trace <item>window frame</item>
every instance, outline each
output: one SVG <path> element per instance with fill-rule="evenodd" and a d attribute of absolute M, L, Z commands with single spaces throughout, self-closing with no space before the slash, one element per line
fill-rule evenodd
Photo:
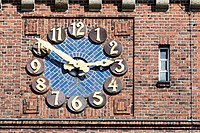
<path fill-rule="evenodd" d="M 170 48 L 168 47 L 159 47 L 159 81 L 162 82 L 169 82 L 170 80 Z M 161 59 L 161 50 L 163 49 L 167 50 L 167 59 Z M 167 70 L 162 70 L 161 67 L 162 69 L 161 63 L 162 61 L 166 61 L 167 63 Z M 163 72 L 167 73 L 167 80 L 161 80 L 161 73 Z"/>

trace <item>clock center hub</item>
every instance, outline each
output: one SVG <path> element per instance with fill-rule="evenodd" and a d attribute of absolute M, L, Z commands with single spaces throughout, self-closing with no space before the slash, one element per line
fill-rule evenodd
<path fill-rule="evenodd" d="M 76 67 L 70 71 L 69 72 L 70 75 L 74 77 L 83 77 L 86 73 L 79 69 L 80 65 L 80 64 L 85 63 L 86 63 L 88 62 L 84 59 L 80 57 L 75 57 L 73 58 L 77 61 L 75 65 L 74 63 L 74 67 Z"/>

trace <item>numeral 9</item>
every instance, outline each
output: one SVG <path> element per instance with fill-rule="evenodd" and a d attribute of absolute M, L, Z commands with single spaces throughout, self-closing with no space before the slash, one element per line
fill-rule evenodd
<path fill-rule="evenodd" d="M 31 68 L 32 68 L 34 73 L 36 73 L 40 70 L 41 66 L 41 64 L 38 59 L 34 59 L 31 63 Z"/>
<path fill-rule="evenodd" d="M 26 66 L 26 71 L 27 69 L 28 74 L 35 75 L 39 75 L 43 73 L 44 71 L 44 63 L 42 59 L 37 58 L 35 59 L 34 59 L 28 62 Z"/>

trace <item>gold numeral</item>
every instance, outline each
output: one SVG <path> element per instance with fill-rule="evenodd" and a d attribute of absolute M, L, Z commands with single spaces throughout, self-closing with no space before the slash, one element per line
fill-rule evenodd
<path fill-rule="evenodd" d="M 100 36 L 100 28 L 95 29 L 96 33 L 97 31 L 97 36 L 96 41 L 100 42 L 101 41 Z"/>
<path fill-rule="evenodd" d="M 72 101 L 71 105 L 73 109 L 77 111 L 78 110 L 83 106 L 82 102 L 80 101 L 78 96 L 75 96 L 73 100 Z"/>
<path fill-rule="evenodd" d="M 115 68 L 115 71 L 119 73 L 123 72 L 125 68 L 125 67 L 123 63 L 123 59 L 116 59 L 115 62 L 118 62 L 119 67 L 120 65 L 120 70 L 119 68 Z"/>
<path fill-rule="evenodd" d="M 93 98 L 96 98 L 100 101 L 97 101 L 93 100 L 93 103 L 98 106 L 102 104 L 103 103 L 103 99 L 102 96 L 98 95 L 102 93 L 100 92 L 95 92 L 93 96 Z"/>
<path fill-rule="evenodd" d="M 46 52 L 50 49 L 44 47 L 44 43 L 43 45 L 42 42 L 38 41 L 40 42 L 37 42 L 37 51 L 40 56 L 41 52 L 45 53 L 43 54 L 48 53 Z"/>
<path fill-rule="evenodd" d="M 114 40 L 109 43 L 109 44 L 111 47 L 110 53 L 111 55 L 119 53 L 117 52 L 119 51 L 114 49 L 118 46 L 116 45 L 118 45 L 116 41 L 114 41 Z"/>
<path fill-rule="evenodd" d="M 115 92 L 117 91 L 118 86 L 116 82 L 116 79 L 112 79 L 109 85 L 108 84 L 108 88 L 112 88 L 112 91 Z"/>
<path fill-rule="evenodd" d="M 80 31 L 84 28 L 84 24 L 82 22 L 78 22 L 76 25 L 78 29 L 77 30 L 77 36 L 81 36 L 85 34 L 86 33 Z"/>
<path fill-rule="evenodd" d="M 52 93 L 50 94 L 55 95 L 55 97 L 54 106 L 58 106 L 58 103 L 59 91 L 52 91 Z"/>
<path fill-rule="evenodd" d="M 41 91 L 45 90 L 47 86 L 44 84 L 46 82 L 44 78 L 38 78 L 36 82 L 37 83 L 36 88 L 37 89 L 40 91 Z"/>
<path fill-rule="evenodd" d="M 39 71 L 41 67 L 41 64 L 38 59 L 34 59 L 31 63 L 30 65 L 34 72 L 35 73 Z"/>
<path fill-rule="evenodd" d="M 56 43 L 56 30 L 58 30 L 58 41 L 62 41 L 62 35 L 61 37 L 62 28 L 60 27 L 61 28 L 56 28 L 58 29 L 54 28 L 50 30 L 53 31 L 52 37 L 52 41 L 55 41 Z"/>
<path fill-rule="evenodd" d="M 81 31 L 84 27 L 84 24 L 81 22 L 77 22 L 79 23 L 74 23 L 70 24 L 72 25 L 72 35 L 75 36 L 75 37 L 84 35 L 85 33 Z M 77 30 L 77 34 L 76 32 L 76 28 L 78 28 Z"/>

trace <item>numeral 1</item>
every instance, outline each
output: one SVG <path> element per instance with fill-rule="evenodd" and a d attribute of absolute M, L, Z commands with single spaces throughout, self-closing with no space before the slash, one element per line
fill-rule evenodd
<path fill-rule="evenodd" d="M 98 28 L 94 30 L 98 33 L 97 34 L 96 41 L 100 42 L 101 41 L 100 36 L 100 28 Z"/>

